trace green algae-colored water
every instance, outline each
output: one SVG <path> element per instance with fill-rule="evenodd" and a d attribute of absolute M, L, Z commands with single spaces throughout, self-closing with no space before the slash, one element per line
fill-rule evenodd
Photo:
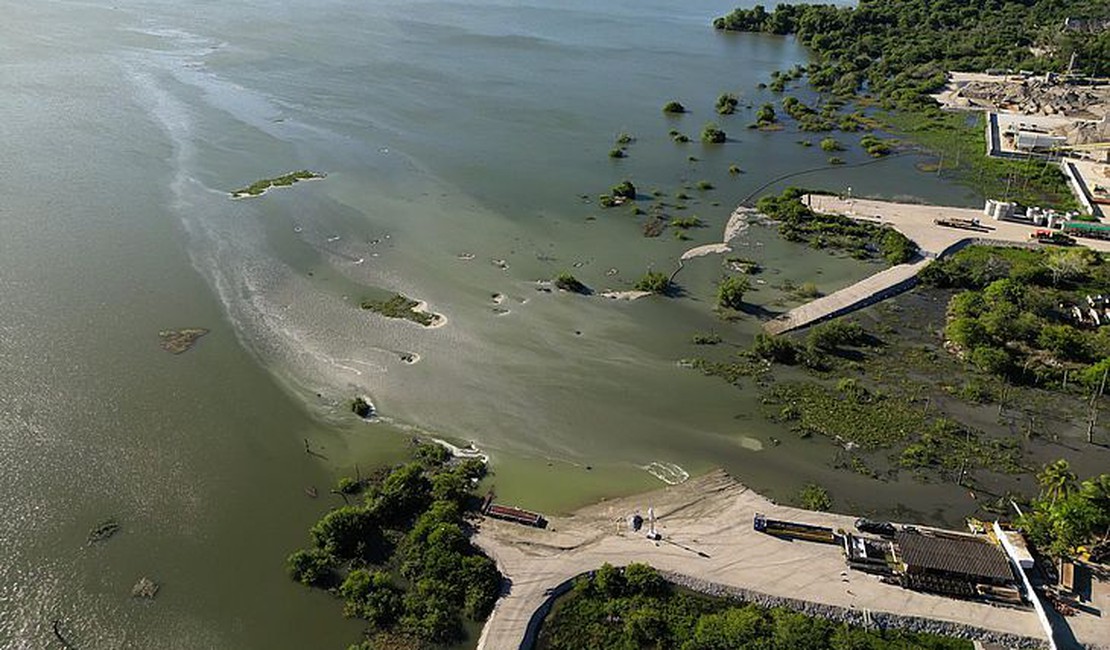
<path fill-rule="evenodd" d="M 773 449 L 753 395 L 676 365 L 697 352 L 689 337 L 706 330 L 745 346 L 759 325 L 753 318 L 725 324 L 711 310 L 721 257 L 693 259 L 679 275 L 683 296 L 624 302 L 538 291 L 536 283 L 567 269 L 595 290 L 627 290 L 646 269 L 672 270 L 684 249 L 717 240 L 735 202 L 779 174 L 824 164 L 824 153 L 794 144 L 801 134 L 749 132 L 752 108 L 778 98 L 755 85 L 806 56 L 789 38 L 713 33 L 708 21 L 732 8 L 728 1 L 412 2 L 365 0 L 210 2 L 44 0 L 1 4 L 0 165 L 0 509 L 0 647 L 48 648 L 55 619 L 76 648 L 343 648 L 359 631 L 329 596 L 297 587 L 282 572 L 283 557 L 305 541 L 307 527 L 329 504 L 326 489 L 341 472 L 401 458 L 412 434 L 474 443 L 492 456 L 495 489 L 503 499 L 548 512 L 663 484 L 659 481 L 723 466 L 759 489 L 782 497 L 806 480 L 834 483 L 859 503 L 879 507 L 894 497 L 930 509 L 948 494 L 895 485 L 878 494 L 860 478 L 834 476 L 825 443 L 788 439 Z M 750 300 L 774 310 L 784 280 L 836 289 L 875 269 L 780 241 L 770 229 L 755 224 L 735 242 L 737 252 L 768 267 Z M 627 209 L 599 210 L 592 200 L 622 178 L 672 195 L 704 178 L 718 189 L 690 191 L 687 211 L 709 224 L 686 241 L 643 238 L 640 223 Z M 831 170 L 803 177 L 806 184 L 971 206 L 979 198 L 915 169 L 907 156 L 860 169 Z M 449 322 L 437 330 L 376 317 L 356 307 L 360 299 L 398 291 L 427 303 Z M 741 95 L 740 113 L 719 120 L 733 139 L 721 146 L 675 145 L 667 130 L 696 135 L 725 90 Z M 328 178 L 233 202 L 228 191 L 299 169 L 325 172 Z M 176 357 L 158 348 L 158 330 L 182 327 L 211 328 L 193 350 Z M 376 424 L 354 420 L 346 404 L 354 394 L 369 394 L 383 415 Z M 114 538 L 88 547 L 86 532 L 108 516 L 123 526 Z M 131 600 L 130 586 L 144 575 L 163 585 L 154 602 Z M 638 137 L 622 162 L 605 156 L 621 130 Z M 659 108 L 673 97 L 694 112 L 670 119 Z"/>

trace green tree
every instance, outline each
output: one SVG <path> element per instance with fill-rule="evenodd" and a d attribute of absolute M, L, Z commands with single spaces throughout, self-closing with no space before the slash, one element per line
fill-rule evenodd
<path fill-rule="evenodd" d="M 781 608 L 772 611 L 773 625 L 773 639 L 775 648 L 789 648 L 793 650 L 827 650 L 831 626 L 825 619 L 808 617 L 802 614 Z"/>
<path fill-rule="evenodd" d="M 684 646 L 684 650 L 731 650 L 745 647 L 746 643 L 768 638 L 771 633 L 770 623 L 764 611 L 756 606 L 750 605 L 742 607 L 733 607 L 722 612 L 703 615 L 698 620 L 689 644 Z"/>
<path fill-rule="evenodd" d="M 973 349 L 969 356 L 969 360 L 980 370 L 989 374 L 996 375 L 1005 375 L 1010 371 L 1012 363 L 1010 356 L 1005 349 L 993 347 L 988 345 L 981 345 Z"/>
<path fill-rule="evenodd" d="M 1054 504 L 1058 499 L 1066 497 L 1074 491 L 1076 476 L 1070 469 L 1070 465 L 1065 459 L 1058 459 L 1044 467 L 1037 475 L 1037 480 L 1042 489 L 1042 495 L 1050 500 L 1050 504 Z"/>
<path fill-rule="evenodd" d="M 625 567 L 623 572 L 629 592 L 633 594 L 652 597 L 659 596 L 665 593 L 667 589 L 667 583 L 652 566 L 641 563 L 631 563 Z"/>
<path fill-rule="evenodd" d="M 599 591 L 611 598 L 619 597 L 624 595 L 626 590 L 626 581 L 622 571 L 609 563 L 605 563 L 594 574 L 593 581 Z"/>
<path fill-rule="evenodd" d="M 1085 338 L 1082 332 L 1069 325 L 1061 324 L 1051 324 L 1043 327 L 1037 339 L 1038 345 L 1060 359 L 1071 360 L 1085 360 L 1089 355 Z"/>
<path fill-rule="evenodd" d="M 335 569 L 334 558 L 323 550 L 318 548 L 299 550 L 290 555 L 287 560 L 287 571 L 293 579 L 308 586 L 325 586 L 334 579 Z"/>
<path fill-rule="evenodd" d="M 964 349 L 970 350 L 988 343 L 988 336 L 984 327 L 976 318 L 963 317 L 951 319 L 945 328 L 946 337 Z"/>
<path fill-rule="evenodd" d="M 314 525 L 310 531 L 315 546 L 329 555 L 343 559 L 361 557 L 374 550 L 380 542 L 380 531 L 373 515 L 364 508 L 353 506 L 345 506 L 329 512 Z"/>
<path fill-rule="evenodd" d="M 389 628 L 400 618 L 402 610 L 402 591 L 393 584 L 388 574 L 381 572 L 371 572 L 365 569 L 352 570 L 339 588 L 339 593 L 346 600 L 344 610 L 345 616 L 365 619 L 378 628 Z"/>
<path fill-rule="evenodd" d="M 629 613 L 625 622 L 624 630 L 626 638 L 634 643 L 637 648 L 655 647 L 666 638 L 667 622 L 662 613 L 653 607 L 641 607 Z"/>

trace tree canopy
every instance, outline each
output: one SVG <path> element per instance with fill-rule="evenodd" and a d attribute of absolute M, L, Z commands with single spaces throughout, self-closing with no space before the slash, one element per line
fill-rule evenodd
<path fill-rule="evenodd" d="M 1110 31 L 1092 35 L 1061 30 L 1066 17 L 1104 18 L 1110 16 L 1110 5 L 1101 0 L 899 0 L 860 0 L 854 7 L 822 4 L 780 4 L 770 13 L 761 4 L 749 9 L 737 9 L 712 23 L 718 29 L 795 35 L 815 53 L 816 61 L 807 67 L 808 80 L 817 89 L 850 96 L 862 87 L 895 107 L 912 108 L 929 102 L 926 94 L 944 84 L 948 70 L 979 71 L 994 68 L 1064 71 L 1073 52 L 1077 55 L 1077 70 L 1093 75 L 1110 75 Z M 1040 56 L 1033 54 L 1033 46 L 1042 47 Z"/>
<path fill-rule="evenodd" d="M 294 552 L 286 561 L 291 578 L 311 587 L 327 588 L 344 600 L 345 616 L 363 619 L 370 624 L 368 647 L 384 647 L 395 640 L 414 639 L 420 644 L 455 643 L 463 638 L 462 617 L 483 621 L 499 594 L 502 579 L 493 562 L 471 545 L 463 513 L 472 501 L 472 482 L 484 475 L 486 465 L 474 459 L 456 461 L 439 445 L 422 444 L 414 450 L 414 461 L 397 467 L 377 479 L 358 482 L 366 490 L 363 504 L 349 504 L 326 513 L 311 529 L 312 547 Z"/>
<path fill-rule="evenodd" d="M 1041 489 L 1041 494 L 1019 520 L 1019 524 L 1041 550 L 1058 557 L 1073 557 L 1081 547 L 1086 549 L 1096 562 L 1110 557 L 1110 474 L 1104 473 L 1079 483 L 1068 462 L 1061 459 L 1048 464 L 1036 476 Z"/>

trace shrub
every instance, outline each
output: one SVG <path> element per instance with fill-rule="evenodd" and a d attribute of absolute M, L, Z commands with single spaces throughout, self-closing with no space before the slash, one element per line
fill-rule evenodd
<path fill-rule="evenodd" d="M 317 548 L 303 550 L 298 550 L 289 556 L 286 563 L 288 572 L 293 579 L 308 586 L 325 585 L 334 579 L 335 565 L 333 558 L 324 550 Z"/>
<path fill-rule="evenodd" d="M 742 173 L 742 169 L 737 165 L 734 164 L 729 166 L 728 171 L 729 174 L 734 176 Z"/>
<path fill-rule="evenodd" d="M 616 159 L 622 159 L 627 157 L 627 154 L 625 150 L 621 148 L 612 148 L 608 153 L 608 157 Z"/>
<path fill-rule="evenodd" d="M 637 291 L 646 291 L 657 294 L 666 294 L 671 290 L 671 286 L 669 276 L 665 273 L 653 271 L 649 271 L 642 277 L 637 282 L 634 287 Z"/>
<path fill-rule="evenodd" d="M 689 216 L 691 217 L 673 218 L 669 224 L 673 227 L 682 229 L 697 228 L 703 227 L 704 223 L 696 216 Z"/>
<path fill-rule="evenodd" d="M 578 280 L 572 274 L 564 272 L 557 275 L 553 282 L 556 287 L 562 290 L 573 293 L 585 294 L 589 293 L 588 287 Z"/>
<path fill-rule="evenodd" d="M 706 180 L 699 180 L 696 185 L 697 189 L 704 191 L 706 191 L 714 189 L 714 185 L 710 181 Z"/>
<path fill-rule="evenodd" d="M 609 189 L 612 197 L 630 200 L 635 200 L 636 196 L 636 188 L 631 181 L 625 180 Z"/>
<path fill-rule="evenodd" d="M 798 500 L 804 509 L 819 511 L 826 511 L 831 508 L 832 502 L 831 498 L 827 490 L 823 487 L 814 483 L 808 483 L 798 492 Z M 796 647 L 790 645 L 782 647 Z"/>
<path fill-rule="evenodd" d="M 623 131 L 619 133 L 616 139 L 616 143 L 620 145 L 625 145 L 630 144 L 635 141 L 635 137 L 631 134 Z"/>
<path fill-rule="evenodd" d="M 820 148 L 824 151 L 828 152 L 843 151 L 844 149 L 843 145 L 835 139 L 830 137 L 831 138 L 825 138 L 820 141 Z"/>
<path fill-rule="evenodd" d="M 787 365 L 793 365 L 798 362 L 799 354 L 798 346 L 789 338 L 762 333 L 756 335 L 752 348 L 752 353 L 761 358 Z"/>
<path fill-rule="evenodd" d="M 767 126 L 775 123 L 777 119 L 773 105 L 769 103 L 765 103 L 760 108 L 756 114 L 756 122 L 758 126 Z"/>
<path fill-rule="evenodd" d="M 701 134 L 701 141 L 708 143 L 724 143 L 727 139 L 727 134 L 714 123 L 707 123 L 703 128 Z"/>
<path fill-rule="evenodd" d="M 743 296 L 750 288 L 750 283 L 746 276 L 729 276 L 719 284 L 717 294 L 718 306 L 722 308 L 737 310 L 742 308 L 743 304 Z"/>
<path fill-rule="evenodd" d="M 686 112 L 684 105 L 677 101 L 672 100 L 663 105 L 663 112 L 669 114 L 681 114 Z"/>
<path fill-rule="evenodd" d="M 716 112 L 721 115 L 729 115 L 734 113 L 739 102 L 738 97 L 734 94 L 728 93 L 724 93 L 717 98 L 715 106 Z"/>

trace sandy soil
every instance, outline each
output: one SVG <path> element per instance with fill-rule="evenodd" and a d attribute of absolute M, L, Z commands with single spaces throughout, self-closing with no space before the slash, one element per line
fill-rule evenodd
<path fill-rule="evenodd" d="M 628 290 L 626 291 L 605 291 L 598 294 L 599 296 L 610 299 L 621 300 L 635 300 L 652 295 L 652 293 L 648 291 L 642 291 Z"/>

